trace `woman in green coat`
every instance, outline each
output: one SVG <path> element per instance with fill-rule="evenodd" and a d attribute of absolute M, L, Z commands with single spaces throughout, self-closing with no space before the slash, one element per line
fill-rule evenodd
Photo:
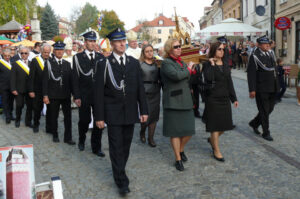
<path fill-rule="evenodd" d="M 182 171 L 184 170 L 183 162 L 187 161 L 187 158 L 184 152 L 184 147 L 189 140 L 190 140 L 191 136 L 195 134 L 195 120 L 193 110 L 193 104 L 192 100 L 191 91 L 189 87 L 189 83 L 190 75 L 192 72 L 192 66 L 187 67 L 187 65 L 182 61 L 180 57 L 181 53 L 181 45 L 177 39 L 169 39 L 165 44 L 164 48 L 165 52 L 165 58 L 162 63 L 160 72 L 161 74 L 161 79 L 163 86 L 163 135 L 171 138 L 171 142 L 174 152 L 176 159 L 175 166 L 177 170 Z"/>

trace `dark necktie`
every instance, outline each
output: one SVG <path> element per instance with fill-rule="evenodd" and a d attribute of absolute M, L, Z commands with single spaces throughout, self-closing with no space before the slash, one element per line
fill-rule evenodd
<path fill-rule="evenodd" d="M 89 54 L 91 59 L 90 58 L 91 62 L 91 65 L 94 66 L 95 65 L 95 61 L 93 57 L 93 53 L 91 53 Z"/>
<path fill-rule="evenodd" d="M 58 61 L 59 66 L 63 65 L 62 64 L 61 60 Z"/>
<path fill-rule="evenodd" d="M 123 57 L 120 57 L 120 64 L 122 67 L 123 69 L 125 66 L 123 61 Z"/>

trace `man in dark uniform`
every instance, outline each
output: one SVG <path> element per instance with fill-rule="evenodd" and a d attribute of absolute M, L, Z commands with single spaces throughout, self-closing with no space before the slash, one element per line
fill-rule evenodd
<path fill-rule="evenodd" d="M 257 115 L 249 124 L 253 129 L 256 134 L 260 134 L 258 127 L 262 125 L 263 132 L 262 137 L 268 141 L 272 141 L 273 139 L 270 134 L 269 127 L 269 116 L 274 108 L 276 97 L 279 87 L 278 83 L 278 79 L 276 69 L 276 63 L 274 59 L 268 50 L 269 50 L 270 41 L 265 35 L 257 39 L 258 44 L 258 48 L 251 54 L 248 65 L 248 78 L 249 94 L 250 98 L 256 98 L 256 102 L 259 113 Z"/>
<path fill-rule="evenodd" d="M 30 50 L 26 47 L 21 47 L 20 49 L 21 59 L 16 61 L 17 62 L 12 63 L 11 77 L 10 81 L 10 85 L 12 93 L 15 97 L 16 103 L 16 117 L 15 126 L 18 128 L 20 125 L 20 121 L 24 104 L 24 100 L 25 100 L 26 106 L 25 125 L 29 127 L 33 127 L 31 122 L 32 118 L 32 99 L 29 97 L 28 92 L 28 84 L 30 69 L 29 67 L 30 61 L 28 61 L 29 51 Z"/>
<path fill-rule="evenodd" d="M 64 142 L 70 145 L 74 145 L 76 144 L 72 139 L 71 109 L 71 94 L 75 91 L 73 82 L 71 64 L 67 61 L 61 58 L 63 57 L 65 44 L 60 41 L 58 41 L 53 45 L 54 49 L 54 58 L 50 59 L 45 62 L 45 67 L 43 73 L 43 100 L 46 105 L 47 103 L 47 115 L 49 112 L 50 116 L 49 116 L 51 127 L 50 125 L 50 130 L 53 136 L 53 142 L 59 142 L 58 131 L 58 122 L 57 122 L 59 114 L 60 106 L 62 106 L 62 110 L 64 115 L 64 125 L 65 129 L 64 136 Z"/>
<path fill-rule="evenodd" d="M 78 124 L 79 138 L 79 142 L 78 147 L 80 151 L 83 151 L 85 147 L 86 134 L 89 128 L 89 124 L 91 121 L 91 108 L 94 116 L 94 106 L 93 87 L 95 67 L 98 60 L 105 59 L 103 55 L 94 51 L 97 37 L 95 31 L 89 31 L 83 35 L 85 42 L 86 50 L 73 56 L 73 66 L 74 84 L 75 88 L 79 91 L 79 96 L 75 96 L 75 102 L 79 108 L 79 120 Z M 102 129 L 99 129 L 94 122 L 91 138 L 91 142 L 92 152 L 100 157 L 104 157 L 105 155 L 101 150 Z"/>
<path fill-rule="evenodd" d="M 148 117 L 147 103 L 141 74 L 139 61 L 134 58 L 125 54 L 126 42 L 125 32 L 119 28 L 118 28 L 106 36 L 110 39 L 113 52 L 106 60 L 104 59 L 98 62 L 96 68 L 97 66 L 96 78 L 94 86 L 95 110 L 95 118 L 96 124 L 100 129 L 104 129 L 104 122 L 106 122 L 108 126 L 109 150 L 113 173 L 114 180 L 119 189 L 119 194 L 124 195 L 130 192 L 129 187 L 129 180 L 126 174 L 125 169 L 128 158 L 134 130 L 134 124 L 138 122 L 146 122 Z"/>
<path fill-rule="evenodd" d="M 33 100 L 34 120 L 33 128 L 33 132 L 35 133 L 39 132 L 39 126 L 40 122 L 39 121 L 41 116 L 41 112 L 43 108 L 43 96 L 42 91 L 44 63 L 49 58 L 51 50 L 51 46 L 49 44 L 45 43 L 42 47 L 42 52 L 41 56 L 38 56 L 32 59 L 32 61 L 30 65 L 29 86 L 29 95 Z"/>
<path fill-rule="evenodd" d="M 6 123 L 8 124 L 11 122 L 12 118 L 13 103 L 14 97 L 10 90 L 10 82 L 11 68 L 10 57 L 11 57 L 10 53 L 11 53 L 9 49 L 5 49 L 3 52 L 3 59 L 0 59 L 0 94 L 2 97 L 2 101 L 4 113 L 6 119 Z"/>

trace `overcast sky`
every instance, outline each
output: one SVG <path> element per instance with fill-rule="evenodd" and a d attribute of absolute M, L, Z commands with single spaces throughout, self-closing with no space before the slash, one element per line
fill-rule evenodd
<path fill-rule="evenodd" d="M 47 2 L 49 3 L 54 10 L 56 15 L 63 17 L 69 18 L 73 7 L 80 7 L 84 6 L 86 2 L 88 2 L 93 5 L 97 6 L 98 10 L 114 10 L 122 21 L 125 22 L 125 28 L 130 29 L 136 26 L 136 20 L 142 19 L 151 20 L 155 18 L 155 14 L 163 13 L 167 17 L 171 17 L 174 13 L 174 7 L 176 7 L 177 15 L 188 18 L 194 25 L 196 31 L 199 31 L 199 26 L 198 21 L 203 15 L 203 10 L 205 6 L 210 6 L 212 0 L 146 0 L 148 1 L 140 0 L 76 0 L 38 0 L 38 5 L 45 6 Z"/>

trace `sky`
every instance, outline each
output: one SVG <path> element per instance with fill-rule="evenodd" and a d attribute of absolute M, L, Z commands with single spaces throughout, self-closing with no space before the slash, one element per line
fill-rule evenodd
<path fill-rule="evenodd" d="M 41 6 L 45 6 L 47 2 L 48 2 L 55 12 L 55 14 L 69 19 L 73 8 L 79 8 L 84 6 L 86 2 L 96 6 L 100 10 L 114 10 L 118 15 L 120 20 L 125 23 L 125 29 L 130 29 L 136 27 L 136 21 L 141 19 L 145 20 L 152 20 L 160 13 L 167 17 L 171 17 L 174 13 L 174 7 L 176 7 L 176 11 L 178 16 L 186 17 L 193 23 L 195 27 L 195 32 L 200 30 L 198 21 L 203 15 L 203 11 L 205 6 L 210 6 L 213 0 L 146 0 L 148 1 L 140 0 L 77 0 L 38 0 L 38 4 Z"/>

